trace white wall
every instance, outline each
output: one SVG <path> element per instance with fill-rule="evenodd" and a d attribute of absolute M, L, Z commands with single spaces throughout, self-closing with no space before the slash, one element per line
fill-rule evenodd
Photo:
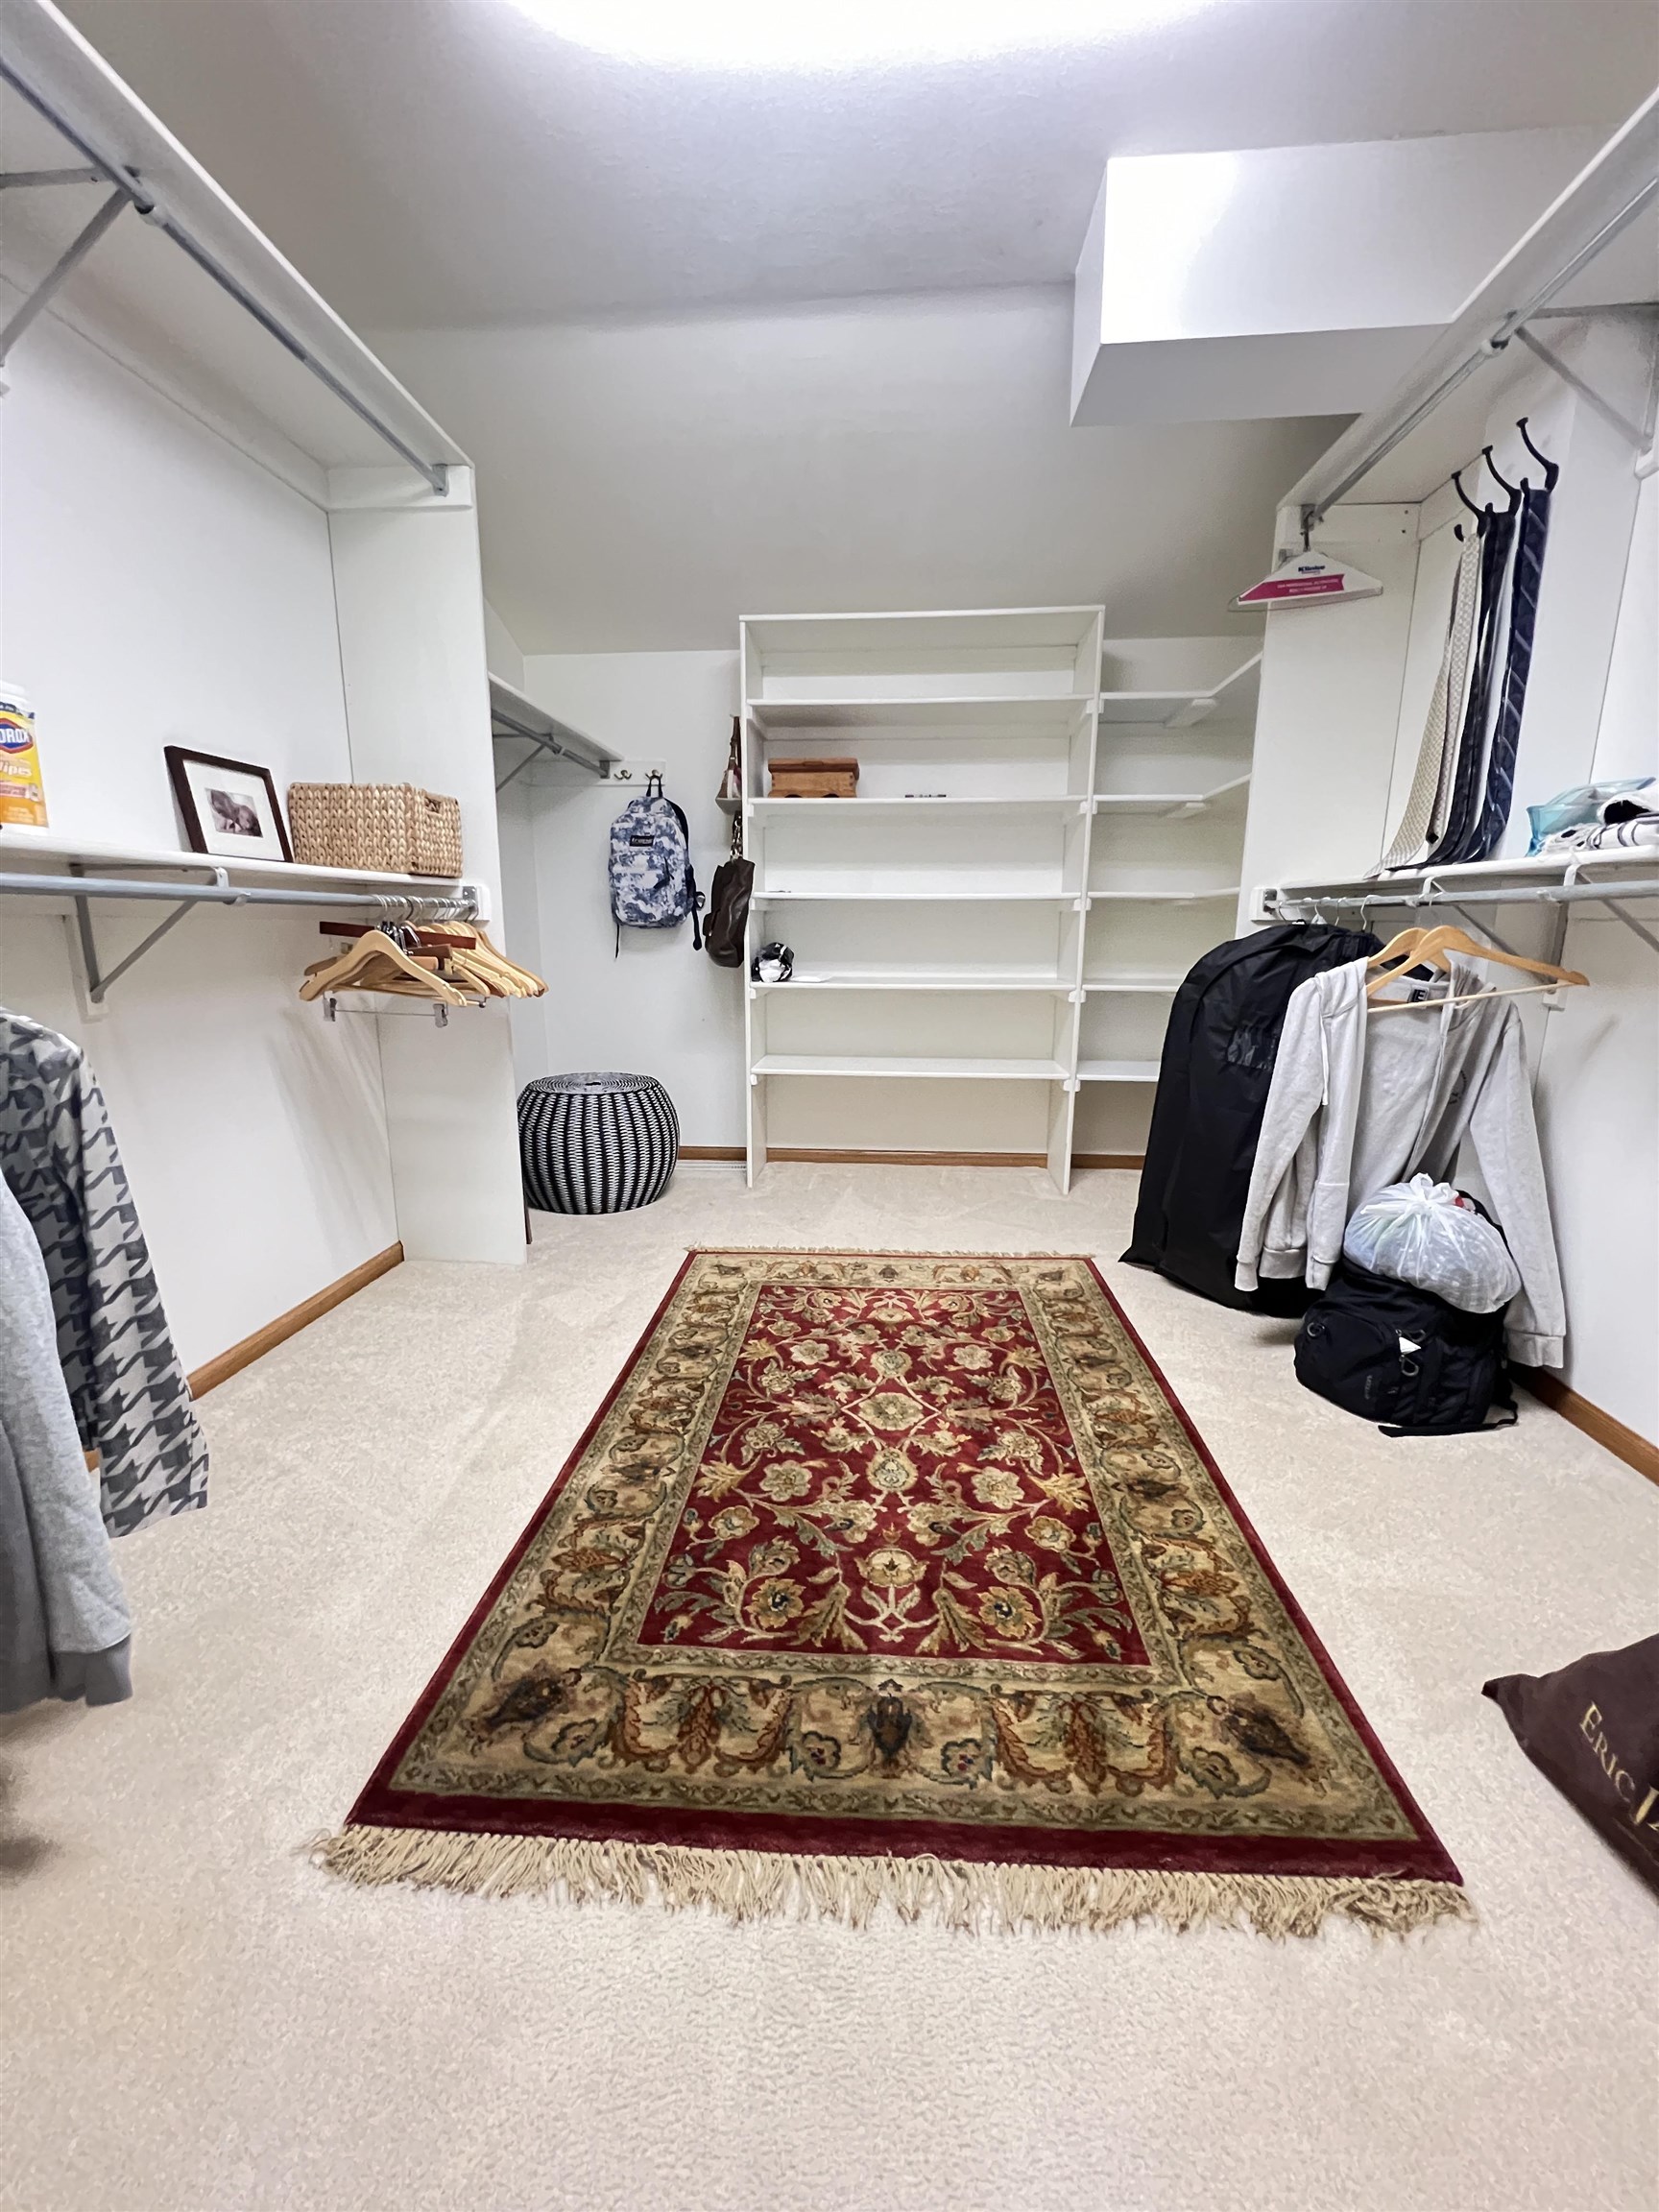
<path fill-rule="evenodd" d="M 161 750 L 172 741 L 269 765 L 276 781 L 350 776 L 325 517 L 50 317 L 16 349 L 0 416 L 5 497 L 0 550 L 0 652 L 5 673 L 36 697 L 52 827 L 137 846 L 181 847 Z M 374 1024 L 360 1020 L 330 1026 L 294 996 L 302 966 L 324 950 L 314 916 L 252 911 L 193 913 L 111 993 L 106 1015 L 89 1021 L 76 1009 L 64 921 L 34 899 L 0 902 L 0 1001 L 81 1041 L 105 1089 L 180 1351 L 191 1367 L 216 1355 L 397 1239 Z M 154 926 L 162 909 L 100 902 L 92 911 L 106 966 Z"/>
<path fill-rule="evenodd" d="M 686 1144 L 738 1147 L 744 1138 L 742 976 L 693 950 L 690 925 L 661 933 L 624 929 L 618 955 L 607 889 L 608 829 L 630 796 L 629 788 L 552 766 L 528 770 L 504 794 L 502 857 L 510 951 L 530 958 L 532 929 L 549 994 L 539 1005 L 541 1034 L 527 1017 L 516 1034 L 517 1078 L 586 1069 L 617 1069 L 656 1075 L 673 1097 Z M 524 688 L 536 702 L 632 760 L 663 763 L 666 792 L 687 814 L 697 880 L 706 894 L 726 847 L 730 825 L 714 805 L 737 702 L 737 657 L 734 651 L 526 657 Z"/>
<path fill-rule="evenodd" d="M 1069 287 L 876 299 L 585 325 L 390 331 L 374 340 L 386 360 L 460 440 L 478 467 L 489 597 L 526 654 L 726 647 L 742 613 L 1106 602 L 1117 629 L 1142 636 L 1254 631 L 1227 603 L 1257 572 L 1261 514 L 1335 432 L 1333 421 L 1074 430 L 1068 425 Z"/>

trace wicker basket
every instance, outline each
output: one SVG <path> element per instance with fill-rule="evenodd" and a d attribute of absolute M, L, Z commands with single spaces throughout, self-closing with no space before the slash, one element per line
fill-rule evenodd
<path fill-rule="evenodd" d="M 459 801 L 402 784 L 347 784 L 295 783 L 288 790 L 289 820 L 295 861 L 305 865 L 451 878 L 459 877 L 464 867 Z"/>

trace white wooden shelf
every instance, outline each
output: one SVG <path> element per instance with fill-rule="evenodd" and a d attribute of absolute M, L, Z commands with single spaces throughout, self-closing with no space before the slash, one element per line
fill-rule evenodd
<path fill-rule="evenodd" d="M 216 870 L 225 870 L 230 881 L 260 885 L 442 898 L 455 895 L 462 887 L 460 878 L 313 866 L 273 859 L 236 858 L 160 848 L 139 848 L 99 839 L 79 839 L 57 830 L 0 826 L 0 872 L 25 862 L 95 865 L 102 874 L 116 870 L 146 878 L 176 875 L 197 880 Z"/>
<path fill-rule="evenodd" d="M 1248 787 L 1251 780 L 1247 772 L 1201 792 L 1182 793 L 1096 793 L 1092 801 L 1094 813 L 1143 813 L 1176 819 L 1196 815 Z"/>
<path fill-rule="evenodd" d="M 1081 988 L 1089 994 L 1171 996 L 1178 991 L 1184 978 L 1174 974 L 1159 977 L 1135 976 L 1126 974 L 1118 976 L 1102 975 L 1085 976 Z"/>
<path fill-rule="evenodd" d="M 1190 727 L 1219 712 L 1228 715 L 1253 713 L 1262 655 L 1258 652 L 1217 685 L 1190 690 L 1103 689 L 1099 696 L 1099 717 L 1101 724 L 1179 729 Z"/>
<path fill-rule="evenodd" d="M 755 1060 L 752 1072 L 757 1075 L 928 1078 L 944 1079 L 1066 1081 L 1070 1070 L 1056 1059 L 958 1058 L 874 1055 L 811 1055 L 769 1054 Z"/>
<path fill-rule="evenodd" d="M 603 777 L 622 757 L 555 716 L 498 676 L 489 677 L 493 737 L 499 741 L 517 739 L 531 741 L 538 751 L 551 757 L 563 757 Z"/>
<path fill-rule="evenodd" d="M 1068 997 L 1076 986 L 1059 977 L 1032 978 L 996 974 L 990 972 L 965 976 L 920 972 L 877 977 L 838 975 L 822 976 L 796 974 L 786 982 L 750 982 L 751 996 L 768 993 L 899 991 L 912 993 L 961 993 L 989 994 L 1022 993 Z"/>
<path fill-rule="evenodd" d="M 1034 814 L 1045 812 L 1080 814 L 1090 806 L 1090 799 L 1080 794 L 994 796 L 990 795 L 897 795 L 859 796 L 854 798 L 756 798 L 749 802 L 751 811 L 761 816 L 786 815 L 795 818 L 824 812 L 829 818 L 845 820 L 849 814 L 878 811 L 924 812 L 939 809 L 976 810 L 982 812 Z"/>
<path fill-rule="evenodd" d="M 1088 906 L 1116 902 L 1189 904 L 1237 899 L 1241 887 L 1236 884 L 1205 889 L 1170 891 L 1128 890 L 1121 891 L 1093 890 L 1085 895 Z"/>
<path fill-rule="evenodd" d="M 764 734 L 814 729 L 859 729 L 876 735 L 879 729 L 910 730 L 947 723 L 961 728 L 1013 731 L 1036 726 L 1051 730 L 1066 730 L 1092 708 L 1094 696 L 1089 693 L 1032 692 L 991 697 L 963 688 L 924 694 L 881 694 L 816 699 L 751 700 L 748 707 L 749 719 Z"/>
<path fill-rule="evenodd" d="M 1214 710 L 1214 700 L 1209 693 L 1113 691 L 1099 694 L 1099 714 L 1102 724 L 1132 725 L 1141 727 L 1184 728 L 1199 722 Z"/>
<path fill-rule="evenodd" d="M 1051 892 L 943 888 L 903 890 L 898 889 L 866 890 L 783 889 L 756 888 L 752 896 L 752 903 L 771 903 L 794 902 L 925 902 L 1045 903 L 1079 910 L 1080 894 L 1074 891 Z"/>
<path fill-rule="evenodd" d="M 1094 1059 L 1079 1061 L 1076 1071 L 1078 1082 L 1142 1083 L 1156 1084 L 1160 1070 L 1158 1060 L 1131 1060 Z"/>

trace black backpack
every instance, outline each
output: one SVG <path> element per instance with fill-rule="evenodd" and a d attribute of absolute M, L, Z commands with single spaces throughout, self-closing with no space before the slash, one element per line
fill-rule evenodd
<path fill-rule="evenodd" d="M 1351 1413 L 1379 1424 L 1387 1435 L 1452 1435 L 1509 1425 L 1518 1417 L 1503 1360 L 1503 1311 L 1480 1314 L 1464 1311 L 1430 1291 L 1366 1271 L 1345 1259 L 1339 1262 L 1325 1292 L 1305 1313 L 1295 1343 L 1295 1371 L 1302 1384 Z"/>

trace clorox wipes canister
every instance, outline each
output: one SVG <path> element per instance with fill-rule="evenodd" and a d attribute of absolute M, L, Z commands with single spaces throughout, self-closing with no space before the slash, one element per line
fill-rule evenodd
<path fill-rule="evenodd" d="M 0 680 L 0 825 L 47 827 L 48 817 L 37 750 L 33 708 L 27 695 L 18 687 Z"/>

